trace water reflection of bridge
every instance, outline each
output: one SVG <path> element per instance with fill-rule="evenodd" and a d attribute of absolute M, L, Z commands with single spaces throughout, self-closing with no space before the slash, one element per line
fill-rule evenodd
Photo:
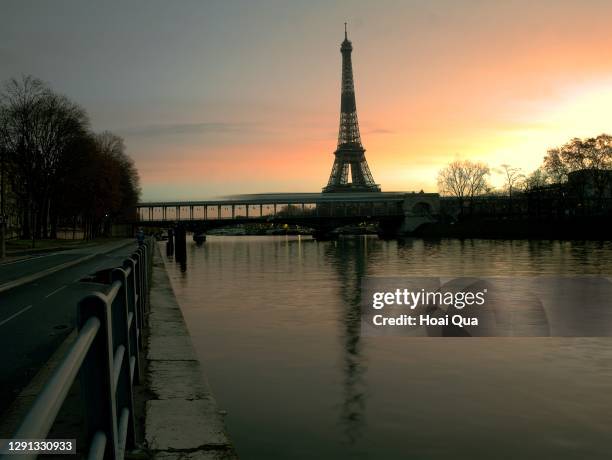
<path fill-rule="evenodd" d="M 402 226 L 415 228 L 422 223 L 433 220 L 439 209 L 439 198 L 437 194 L 396 192 L 354 193 L 294 193 L 243 195 L 220 200 L 163 202 L 153 202 L 141 203 L 137 206 L 139 225 L 166 227 L 181 225 L 189 230 L 203 230 L 236 224 L 264 222 L 269 223 L 283 223 L 307 226 L 318 231 L 329 231 L 341 226 L 364 222 L 377 222 L 382 229 L 398 232 Z"/>

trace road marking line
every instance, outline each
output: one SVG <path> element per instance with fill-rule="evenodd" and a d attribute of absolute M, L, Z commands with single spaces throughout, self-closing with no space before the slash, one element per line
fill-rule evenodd
<path fill-rule="evenodd" d="M 46 257 L 57 255 L 57 252 L 47 254 L 30 257 L 27 257 L 27 256 L 21 259 L 16 260 L 8 262 L 4 262 L 0 264 L 0 267 L 14 264 L 26 262 Z"/>
<path fill-rule="evenodd" d="M 12 281 L 0 285 L 0 293 L 26 284 L 49 275 L 81 263 L 94 258 L 97 256 L 117 251 L 124 248 L 126 246 L 133 243 L 132 239 L 127 239 L 122 242 L 109 248 L 104 247 L 98 252 L 84 256 L 76 260 L 71 261 L 49 268 L 37 273 Z"/>
<path fill-rule="evenodd" d="M 33 307 L 33 305 L 29 305 L 24 308 L 16 313 L 10 316 L 1 322 L 0 321 L 0 326 L 1 326 L 7 323 L 16 317 L 20 315 Z"/>
<path fill-rule="evenodd" d="M 67 287 L 67 285 L 63 285 L 45 296 L 45 298 L 48 298 L 65 288 Z"/>

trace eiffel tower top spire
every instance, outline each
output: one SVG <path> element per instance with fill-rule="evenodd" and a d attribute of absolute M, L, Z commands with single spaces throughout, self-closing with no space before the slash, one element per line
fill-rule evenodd
<path fill-rule="evenodd" d="M 345 21 L 345 37 L 340 48 L 342 56 L 341 103 L 340 112 L 340 121 L 337 147 L 334 162 L 327 186 L 323 188 L 323 192 L 380 192 L 380 187 L 374 181 L 365 157 L 365 150 L 361 142 L 356 107 L 351 54 L 353 49 L 351 41 L 348 40 L 347 25 Z"/>
<path fill-rule="evenodd" d="M 341 106 L 341 112 L 338 142 L 338 147 L 347 144 L 356 147 L 362 147 L 361 142 L 356 109 L 355 93 L 353 75 L 351 54 L 353 49 L 352 44 L 348 39 L 347 28 L 347 23 L 345 23 L 345 38 L 341 45 L 342 61 Z"/>

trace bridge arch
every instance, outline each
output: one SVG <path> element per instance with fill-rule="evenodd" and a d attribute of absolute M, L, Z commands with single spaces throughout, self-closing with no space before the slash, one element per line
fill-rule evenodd
<path fill-rule="evenodd" d="M 423 224 L 435 222 L 440 212 L 440 198 L 438 193 L 427 193 L 421 192 L 419 193 L 412 193 L 406 194 L 403 202 L 404 220 L 401 228 L 400 233 L 410 234 Z"/>

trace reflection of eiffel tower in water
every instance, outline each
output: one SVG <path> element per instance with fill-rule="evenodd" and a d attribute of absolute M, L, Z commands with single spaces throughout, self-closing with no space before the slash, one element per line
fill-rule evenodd
<path fill-rule="evenodd" d="M 343 383 L 344 399 L 341 406 L 340 421 L 347 442 L 352 445 L 358 442 L 362 435 L 366 406 L 367 390 L 364 378 L 366 367 L 362 350 L 363 344 L 360 336 L 361 322 L 361 280 L 367 273 L 368 245 L 375 244 L 379 249 L 380 242 L 366 237 L 358 237 L 353 239 L 344 239 L 333 245 L 329 246 L 325 256 L 332 260 L 332 264 L 337 270 L 340 283 L 340 293 L 344 309 L 341 318 L 344 351 L 343 362 L 344 379 Z"/>
<path fill-rule="evenodd" d="M 323 192 L 380 192 L 380 188 L 374 181 L 365 157 L 365 151 L 361 142 L 356 107 L 351 55 L 352 51 L 352 43 L 347 39 L 346 22 L 345 24 L 345 38 L 341 45 L 342 63 L 341 110 L 338 144 L 332 169 L 327 186 L 323 190 Z M 349 183 L 349 171 L 351 180 Z"/>

